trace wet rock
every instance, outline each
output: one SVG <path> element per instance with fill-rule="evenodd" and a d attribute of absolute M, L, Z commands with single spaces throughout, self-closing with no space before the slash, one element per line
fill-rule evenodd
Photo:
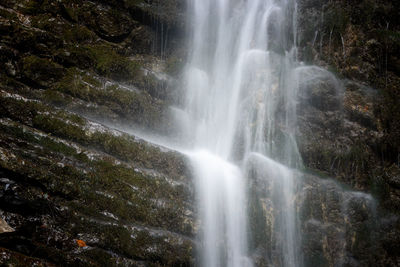
<path fill-rule="evenodd" d="M 159 99 L 165 98 L 161 82 L 151 80 L 144 72 L 150 66 L 157 65 L 159 74 L 165 61 L 154 55 L 154 51 L 167 46 L 156 41 L 166 37 L 169 30 L 162 33 L 156 30 L 161 20 L 175 19 L 175 15 L 161 18 L 161 9 L 155 21 L 148 18 L 153 10 L 137 4 L 138 11 L 133 11 L 132 6 L 125 7 L 124 1 L 23 1 L 5 0 L 0 5 L 0 63 L 5 67 L 0 69 L 0 175 L 0 215 L 14 231 L 0 234 L 0 265 L 39 266 L 189 266 L 194 264 L 193 256 L 194 236 L 197 230 L 194 218 L 193 191 L 185 156 L 100 123 L 144 132 L 150 129 L 164 133 L 169 132 L 167 105 Z M 172 34 L 167 40 L 175 42 Z"/>
<path fill-rule="evenodd" d="M 58 1 L 4 0 L 0 5 L 0 63 L 5 67 L 0 69 L 0 197 L 1 217 L 16 231 L 0 234 L 0 264 L 28 266 L 117 266 L 193 266 L 194 236 L 197 230 L 194 220 L 193 191 L 185 156 L 100 124 L 101 118 L 114 128 L 128 125 L 132 132 L 151 129 L 161 133 L 172 133 L 167 104 L 179 105 L 180 93 L 170 76 L 178 76 L 186 51 L 180 47 L 185 26 L 185 1 L 177 0 L 159 1 L 124 0 L 100 1 Z M 301 28 L 299 54 L 305 62 L 313 62 L 325 69 L 314 71 L 326 75 L 318 81 L 307 80 L 302 83 L 298 113 L 298 144 L 307 170 L 323 175 L 329 175 L 354 187 L 373 192 L 381 201 L 379 205 L 397 212 L 400 205 L 398 170 L 398 79 L 397 57 L 398 45 L 397 2 L 359 1 L 354 2 L 302 0 L 298 2 Z M 345 190 L 331 181 L 322 182 L 311 174 L 295 199 L 305 207 L 300 215 L 306 265 L 332 265 L 337 261 L 346 266 L 397 266 L 399 261 L 399 219 L 383 211 L 375 215 L 369 197 Z M 279 253 L 271 244 L 277 217 L 281 211 L 272 209 L 271 183 L 255 179 L 251 187 L 255 192 L 250 200 L 251 231 L 262 234 L 252 236 L 251 251 L 258 266 L 279 265 Z M 344 78 L 341 91 L 326 74 L 326 69 Z M 285 129 L 279 127 L 279 134 L 285 139 Z M 82 240 L 87 245 L 80 248 L 76 240 Z"/>
<path fill-rule="evenodd" d="M 379 128 L 380 122 L 373 111 L 377 105 L 375 101 L 378 98 L 376 90 L 372 89 L 357 82 L 345 80 L 342 87 L 339 88 L 339 92 L 343 90 L 342 94 L 338 93 L 334 95 L 327 93 L 322 94 L 322 97 L 330 100 L 324 100 L 326 108 L 322 109 L 311 104 L 311 98 L 303 98 L 298 108 L 298 134 L 297 139 L 300 151 L 306 167 L 316 170 L 335 177 L 340 180 L 362 189 L 370 187 L 371 180 L 373 175 L 369 166 L 372 166 L 374 161 L 378 161 L 378 155 L 376 155 L 376 147 L 383 135 Z M 335 106 L 329 106 L 334 109 L 329 109 L 328 101 L 339 103 Z M 318 86 L 309 84 L 311 87 Z"/>
<path fill-rule="evenodd" d="M 62 4 L 64 12 L 68 17 L 71 20 L 75 22 L 81 22 L 85 24 L 103 39 L 113 42 L 120 42 L 128 36 L 136 24 L 132 19 L 127 12 L 123 10 L 113 9 L 107 6 L 90 2 L 82 2 L 81 4 L 70 2 L 66 2 Z"/>
<path fill-rule="evenodd" d="M 0 234 L 8 232 L 13 232 L 14 230 L 13 228 L 8 225 L 6 221 L 4 221 L 1 217 L 0 219 Z"/>
<path fill-rule="evenodd" d="M 300 87 L 299 90 L 299 96 L 301 100 L 303 105 L 311 105 L 320 110 L 325 111 L 330 111 L 337 110 L 340 108 L 342 100 L 342 87 L 340 81 L 332 74 L 324 69 L 316 67 L 300 67 L 298 71 Z"/>
<path fill-rule="evenodd" d="M 389 164 L 398 161 L 399 147 L 398 141 L 393 137 L 399 135 L 398 123 L 392 118 L 399 117 L 399 77 L 391 66 L 395 65 L 396 58 L 389 56 L 398 54 L 400 44 L 395 38 L 391 38 L 392 34 L 399 30 L 399 26 L 393 15 L 399 8 L 398 4 L 390 1 L 359 1 L 352 3 L 339 0 L 335 1 L 322 1 L 318 2 L 306 0 L 301 0 L 299 4 L 300 15 L 299 19 L 301 46 L 302 56 L 305 61 L 326 67 L 338 75 L 368 87 L 374 88 L 376 95 L 369 102 L 375 104 L 365 106 L 364 112 L 356 111 L 353 118 L 358 117 L 364 125 L 379 122 L 377 125 L 381 134 L 380 143 L 377 153 L 378 158 L 383 156 Z M 359 92 L 349 97 L 357 101 L 359 97 Z"/>
<path fill-rule="evenodd" d="M 29 56 L 24 58 L 23 58 L 21 63 L 22 67 L 22 74 L 23 78 L 28 80 L 28 84 L 29 83 L 35 86 L 49 87 L 49 86 L 62 77 L 63 71 L 63 67 L 55 63 L 48 59 L 45 59 L 34 56 Z"/>
<path fill-rule="evenodd" d="M 160 21 L 160 22 L 166 26 L 166 30 L 169 28 L 183 28 L 184 24 L 185 14 L 184 16 L 185 1 L 179 0 L 171 0 L 159 2 L 153 2 L 129 0 L 123 0 L 125 6 L 129 9 L 132 14 L 142 14 L 149 18 L 153 17 Z"/>
<path fill-rule="evenodd" d="M 400 170 L 399 166 L 393 164 L 388 168 L 385 171 L 390 184 L 394 187 L 398 189 L 400 189 Z"/>
<path fill-rule="evenodd" d="M 154 259 L 165 264 L 186 264 L 192 261 L 192 252 L 193 221 L 190 203 L 180 201 L 192 199 L 190 190 L 182 177 L 173 177 L 165 174 L 153 172 L 124 163 L 97 152 L 82 152 L 85 148 L 58 138 L 48 137 L 40 132 L 9 121 L 2 121 L 2 138 L 7 144 L 1 142 L 1 171 L 4 184 L 10 184 L 1 191 L 1 208 L 17 230 L 15 235 L 0 237 L 1 246 L 20 253 L 48 260 L 57 264 L 84 262 L 91 264 L 117 261 L 121 258 L 128 262 L 130 257 L 147 261 Z M 88 252 L 81 248 L 82 252 L 75 256 L 76 245 L 75 238 L 87 242 Z M 95 153 L 91 160 L 84 154 Z M 44 242 L 39 248 L 34 244 Z M 63 248 L 63 252 L 58 251 L 59 246 Z M 100 259 L 94 255 L 103 255 Z M 53 253 L 60 258 L 53 258 Z M 157 169 L 149 166 L 153 170 Z"/>
<path fill-rule="evenodd" d="M 309 173 L 295 173 L 292 177 L 294 183 L 295 197 L 295 214 L 293 220 L 297 221 L 296 236 L 296 241 L 301 248 L 299 252 L 299 261 L 304 262 L 305 266 L 321 265 L 326 266 L 335 266 L 335 264 L 344 264 L 348 266 L 361 266 L 373 263 L 380 267 L 386 259 L 388 251 L 385 247 L 387 240 L 381 236 L 382 226 L 388 220 L 382 218 L 377 206 L 377 201 L 369 194 L 349 190 L 331 179 L 325 179 Z M 283 256 L 279 246 L 279 239 L 285 234 L 279 231 L 279 224 L 285 223 L 281 216 L 284 211 L 272 187 L 276 187 L 280 183 L 262 172 L 250 171 L 251 190 L 250 197 L 251 205 L 249 209 L 250 216 L 249 227 L 259 235 L 251 239 L 254 257 L 261 266 L 280 265 Z M 261 257 L 256 253 L 260 248 L 271 252 Z M 283 173 L 279 178 L 284 180 Z M 297 171 L 287 169 L 292 173 Z M 261 240 L 261 236 L 267 237 Z"/>

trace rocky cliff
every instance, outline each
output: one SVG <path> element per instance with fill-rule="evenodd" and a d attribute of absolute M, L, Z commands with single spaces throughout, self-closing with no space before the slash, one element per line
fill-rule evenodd
<path fill-rule="evenodd" d="M 0 220 L 0 263 L 7 266 L 190 266 L 194 264 L 194 249 L 197 226 L 194 220 L 193 189 L 188 161 L 183 155 L 139 138 L 143 132 L 150 130 L 163 136 L 174 135 L 176 126 L 172 124 L 170 104 L 179 105 L 180 95 L 175 79 L 184 61 L 185 0 L 158 1 L 140 0 L 83 1 L 67 0 L 5 0 L 0 3 Z M 296 197 L 300 206 L 307 208 L 302 211 L 305 259 L 309 266 L 333 266 L 338 259 L 346 266 L 397 266 L 400 262 L 400 224 L 397 216 L 400 205 L 400 168 L 399 164 L 400 134 L 399 4 L 394 1 L 363 0 L 353 1 L 327 1 L 299 0 L 299 52 L 303 62 L 317 64 L 326 79 L 302 85 L 298 113 L 298 143 L 307 176 L 301 183 L 305 189 Z M 269 207 L 264 198 L 270 187 L 267 180 L 252 181 L 262 201 L 254 201 L 254 206 Z M 265 249 L 265 239 L 253 237 L 253 257 L 260 266 L 268 265 L 257 249 Z M 271 229 L 265 214 L 255 214 L 252 220 L 253 229 L 262 229 L 266 237 Z M 331 71 L 340 78 L 340 85 L 332 83 L 325 70 Z M 320 177 L 332 177 L 352 189 L 347 191 L 337 183 Z M 377 201 L 362 193 L 352 193 L 355 189 L 371 193 Z"/>
<path fill-rule="evenodd" d="M 399 164 L 400 135 L 399 120 L 400 113 L 399 96 L 400 75 L 399 64 L 399 23 L 397 14 L 400 9 L 399 3 L 391 1 L 315 1 L 301 0 L 299 4 L 300 13 L 299 20 L 301 54 L 304 61 L 322 66 L 336 74 L 343 82 L 343 95 L 340 100 L 341 106 L 333 107 L 323 101 L 334 94 L 323 83 L 313 88 L 308 97 L 312 98 L 313 108 L 322 116 L 315 116 L 319 126 L 309 128 L 319 133 L 315 136 L 320 147 L 302 147 L 305 163 L 313 168 L 325 171 L 343 181 L 361 189 L 371 189 L 375 186 L 388 191 L 382 197 L 390 197 L 388 205 L 395 211 L 398 207 L 398 194 L 396 183 Z M 339 159 L 347 152 L 353 152 L 345 162 L 353 165 L 353 170 L 346 170 L 349 164 L 340 164 Z M 323 153 L 316 153 L 321 147 L 325 147 Z M 319 159 L 313 158 L 316 154 L 322 154 Z"/>
<path fill-rule="evenodd" d="M 356 1 L 322 1 L 302 0 L 298 2 L 299 16 L 299 52 L 302 59 L 306 64 L 315 64 L 335 74 L 340 80 L 339 89 L 327 78 L 305 85 L 300 96 L 298 141 L 300 152 L 304 161 L 304 165 L 311 173 L 334 178 L 352 188 L 370 193 L 378 202 L 377 210 L 380 223 L 378 234 L 379 239 L 372 242 L 375 246 L 371 251 L 380 251 L 374 256 L 374 261 L 367 261 L 361 266 L 397 266 L 399 262 L 399 242 L 400 226 L 398 216 L 400 201 L 400 158 L 400 126 L 399 122 L 400 114 L 400 41 L 399 37 L 400 27 L 398 16 L 400 9 L 399 1 L 362 0 Z M 365 259 L 369 255 L 362 255 L 354 258 Z M 354 262 L 347 266 L 356 266 Z"/>
<path fill-rule="evenodd" d="M 168 103 L 177 98 L 169 84 L 173 83 L 166 73 L 176 73 L 180 63 L 179 49 L 172 49 L 183 27 L 180 12 L 184 6 L 174 1 L 159 3 L 148 1 L 7 1 L 0 3 L 0 76 L 0 203 L 2 226 L 0 238 L 1 264 L 7 266 L 191 266 L 195 227 L 193 219 L 192 189 L 184 156 L 162 147 L 157 147 L 125 132 L 130 131 L 138 132 L 148 129 L 167 135 L 174 129 L 168 122 Z M 124 132 L 118 130 L 122 125 L 126 128 Z"/>

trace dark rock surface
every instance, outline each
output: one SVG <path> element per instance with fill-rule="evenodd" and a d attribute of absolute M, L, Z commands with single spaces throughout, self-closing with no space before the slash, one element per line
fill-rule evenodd
<path fill-rule="evenodd" d="M 0 265 L 9 266 L 188 266 L 193 264 L 194 237 L 196 230 L 192 200 L 193 194 L 185 157 L 178 153 L 152 144 L 104 125 L 124 126 L 137 131 L 146 129 L 168 135 L 173 127 L 168 122 L 168 107 L 165 103 L 173 99 L 168 94 L 173 93 L 165 80 L 156 77 L 166 63 L 159 56 L 175 58 L 170 47 L 159 42 L 161 33 L 157 32 L 160 25 L 171 31 L 179 26 L 178 22 L 168 20 L 159 13 L 148 13 L 162 7 L 143 1 L 19 1 L 5 0 L 0 5 L 0 150 L 0 214 L 1 218 L 0 253 Z M 173 9 L 178 6 L 171 0 L 170 12 L 179 13 Z M 162 38 L 178 38 L 165 31 Z"/>
<path fill-rule="evenodd" d="M 292 175 L 295 191 L 293 201 L 295 217 L 293 217 L 295 229 L 294 240 L 297 257 L 296 262 L 304 264 L 300 266 L 397 266 L 398 233 L 400 229 L 397 215 L 386 213 L 381 210 L 377 201 L 369 194 L 352 190 L 333 180 L 327 178 L 323 179 L 315 174 L 294 171 L 290 174 L 288 169 L 278 163 L 265 162 L 261 165 L 272 164 L 276 172 L 273 176 L 270 169 L 260 169 L 260 162 L 254 161 L 256 168 L 249 167 L 250 189 L 249 219 L 250 228 L 253 234 L 250 243 L 250 250 L 256 266 L 282 266 L 284 259 L 287 255 L 282 255 L 281 249 L 285 247 L 285 240 L 281 238 L 285 233 L 281 225 L 285 223 L 285 210 L 281 208 L 283 204 L 281 195 L 285 193 L 285 179 L 289 179 L 286 175 Z"/>
<path fill-rule="evenodd" d="M 363 263 L 346 260 L 344 266 L 397 266 L 399 262 L 398 238 L 400 234 L 399 209 L 400 192 L 396 182 L 400 168 L 400 129 L 399 125 L 400 111 L 400 74 L 397 67 L 400 45 L 398 37 L 400 26 L 397 15 L 400 9 L 399 2 L 367 0 L 353 1 L 322 1 L 300 0 L 299 4 L 299 37 L 301 58 L 307 63 L 318 65 L 334 73 L 342 81 L 340 94 L 330 94 L 334 87 L 325 83 L 306 85 L 310 87 L 302 92 L 311 91 L 311 95 L 301 96 L 298 111 L 298 145 L 306 169 L 321 176 L 329 176 L 356 189 L 369 193 L 377 200 L 378 217 L 383 217 L 379 231 L 374 235 L 382 237 L 381 242 L 376 241 L 376 246 L 372 250 L 379 251 L 377 256 L 373 256 L 370 262 Z M 358 247 L 357 252 L 360 259 L 369 257 L 362 254 L 366 247 Z M 330 105 L 337 102 L 341 105 Z"/>
<path fill-rule="evenodd" d="M 378 1 L 370 0 L 350 2 L 346 1 L 318 1 L 300 0 L 299 5 L 300 15 L 299 20 L 300 38 L 302 57 L 304 61 L 322 66 L 331 71 L 343 80 L 343 95 L 341 99 L 342 106 L 328 112 L 318 107 L 312 111 L 303 110 L 308 108 L 303 106 L 301 118 L 308 120 L 307 116 L 313 116 L 318 124 L 306 126 L 302 124 L 300 132 L 315 131 L 316 145 L 332 147 L 333 155 L 326 155 L 332 165 L 329 171 L 327 166 L 315 167 L 311 168 L 325 171 L 331 175 L 338 176 L 340 180 L 345 181 L 339 172 L 341 168 L 331 161 L 341 153 L 347 153 L 354 152 L 354 157 L 360 156 L 364 166 L 352 166 L 358 168 L 383 173 L 377 169 L 395 168 L 399 166 L 400 145 L 399 140 L 400 94 L 400 74 L 396 68 L 400 45 L 397 37 L 400 25 L 396 14 L 399 10 L 399 3 L 391 1 Z M 346 174 L 349 183 L 357 188 L 370 190 L 376 179 L 363 173 L 363 177 L 350 177 Z M 302 148 L 306 165 L 318 164 L 312 159 L 308 160 L 308 150 Z M 331 96 L 325 95 L 325 101 L 330 100 Z M 357 160 L 346 160 L 352 164 Z M 370 181 L 361 181 L 370 177 Z"/>

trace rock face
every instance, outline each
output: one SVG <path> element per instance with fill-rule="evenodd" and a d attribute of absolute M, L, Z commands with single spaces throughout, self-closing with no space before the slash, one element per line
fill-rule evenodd
<path fill-rule="evenodd" d="M 142 0 L 100 0 L 88 1 L 60 0 L 56 1 L 4 0 L 0 4 L 0 262 L 6 266 L 193 266 L 196 228 L 193 190 L 190 172 L 185 155 L 149 143 L 128 133 L 141 133 L 150 130 L 164 136 L 174 135 L 176 128 L 172 123 L 169 104 L 180 105 L 180 92 L 175 88 L 173 76 L 179 73 L 185 52 L 179 45 L 185 28 L 185 0 L 146 1 Z M 301 84 L 298 109 L 298 146 L 305 168 L 296 200 L 301 221 L 298 225 L 303 237 L 301 249 L 307 266 L 335 266 L 338 262 L 346 266 L 398 266 L 400 261 L 400 226 L 398 215 L 400 204 L 400 125 L 400 91 L 398 2 L 370 0 L 348 1 L 341 0 L 329 1 L 298 0 L 300 39 L 299 51 L 303 61 L 321 66 L 303 70 L 321 74 L 318 82 L 305 82 Z M 273 218 L 268 202 L 270 186 L 267 180 L 251 180 L 256 199 L 250 200 L 250 211 L 262 211 L 251 218 L 251 229 L 272 238 Z M 275 266 L 275 252 L 265 240 L 256 236 L 252 241 L 253 257 L 259 266 Z M 348 191 L 332 180 L 320 180 L 320 176 L 330 176 L 353 189 Z M 353 188 L 373 194 L 377 201 L 366 194 L 355 193 Z M 338 82 L 327 69 L 341 78 Z"/>
<path fill-rule="evenodd" d="M 368 194 L 347 190 L 332 180 L 324 180 L 312 174 L 293 173 L 296 183 L 297 190 L 294 199 L 296 214 L 295 218 L 296 232 L 301 234 L 294 239 L 298 263 L 302 262 L 304 266 L 385 266 L 396 263 L 386 260 L 390 257 L 388 252 L 383 249 L 385 233 L 382 228 L 394 226 L 395 218 L 387 217 L 381 220 L 378 214 L 376 201 Z M 252 190 L 254 190 L 250 220 L 252 229 L 255 233 L 252 240 L 255 262 L 257 266 L 282 266 L 282 258 L 280 248 L 275 246 L 280 244 L 280 225 L 284 211 L 279 209 L 279 197 L 275 194 L 280 191 L 282 176 L 270 177 L 258 174 L 252 177 Z"/>
<path fill-rule="evenodd" d="M 383 217 L 381 228 L 375 236 L 381 237 L 382 244 L 375 240 L 376 247 L 371 250 L 379 251 L 380 262 L 371 261 L 377 266 L 396 266 L 399 262 L 398 238 L 400 227 L 398 216 L 400 195 L 397 179 L 400 168 L 399 162 L 400 148 L 399 138 L 400 134 L 399 122 L 400 112 L 400 73 L 397 66 L 400 46 L 398 35 L 400 28 L 396 14 L 399 10 L 399 3 L 391 1 L 340 1 L 322 1 L 300 0 L 299 4 L 299 37 L 301 58 L 307 63 L 316 64 L 334 73 L 341 81 L 340 90 L 335 90 L 335 84 L 323 81 L 317 84 L 307 83 L 301 91 L 298 112 L 298 145 L 306 168 L 315 174 L 332 177 L 356 189 L 371 193 L 377 200 L 378 217 Z M 354 262 L 345 261 L 348 266 L 356 266 Z M 357 254 L 366 249 L 360 247 Z M 367 254 L 360 257 L 367 258 Z"/>
<path fill-rule="evenodd" d="M 167 136 L 172 130 L 167 103 L 176 97 L 164 78 L 160 80 L 158 72 L 165 66 L 166 71 L 179 56 L 170 53 L 172 44 L 179 36 L 170 33 L 182 26 L 182 22 L 177 22 L 165 13 L 152 13 L 165 7 L 143 1 L 7 1 L 0 3 L 0 60 L 1 64 L 0 75 L 0 222 L 0 266 L 188 266 L 193 264 L 194 235 L 196 230 L 193 213 L 193 194 L 185 157 L 178 153 L 152 144 L 123 132 L 114 129 L 123 126 L 131 131 L 151 130 Z M 169 12 L 180 13 L 176 1 L 168 1 Z M 160 60 L 161 52 L 163 57 L 174 58 L 170 61 Z M 169 37 L 168 44 L 160 39 Z M 161 25 L 165 32 L 159 33 Z"/>
<path fill-rule="evenodd" d="M 320 148 L 307 146 L 307 140 L 299 142 L 306 165 L 333 175 L 357 188 L 371 190 L 375 187 L 388 187 L 392 197 L 400 193 L 389 183 L 390 177 L 381 177 L 385 172 L 390 176 L 388 169 L 398 169 L 400 151 L 398 118 L 400 114 L 399 94 L 400 82 L 400 73 L 397 67 L 400 44 L 397 37 L 400 26 L 394 14 L 399 11 L 399 4 L 391 1 L 358 1 L 349 3 L 345 1 L 318 1 L 300 0 L 299 5 L 300 13 L 299 21 L 301 52 L 304 61 L 323 66 L 336 74 L 343 80 L 343 95 L 340 101 L 342 105 L 328 111 L 316 106 L 302 108 L 300 133 L 313 131 L 316 146 L 327 147 L 318 160 L 311 157 L 318 155 L 311 150 Z M 339 160 L 347 155 L 346 162 L 352 164 L 353 171 L 346 171 L 347 164 L 339 164 Z M 387 207 L 392 206 L 393 211 L 397 209 L 398 205 L 396 198 L 391 198 Z M 333 99 L 328 95 L 322 99 Z M 311 136 L 306 134 L 303 140 Z M 382 196 L 384 202 L 387 196 Z M 316 122 L 312 125 L 312 118 Z"/>

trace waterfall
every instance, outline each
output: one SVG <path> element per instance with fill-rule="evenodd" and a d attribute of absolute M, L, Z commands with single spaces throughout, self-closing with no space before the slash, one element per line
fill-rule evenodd
<path fill-rule="evenodd" d="M 294 136 L 298 82 L 296 54 L 296 38 L 295 19 L 296 3 L 291 0 L 278 1 L 274 0 L 189 0 L 191 33 L 190 54 L 185 72 L 186 103 L 185 108 L 185 122 L 182 128 L 186 140 L 190 140 L 189 154 L 195 175 L 199 216 L 200 232 L 199 264 L 208 267 L 221 266 L 240 267 L 253 265 L 249 252 L 248 228 L 249 218 L 247 207 L 250 184 L 248 172 L 250 166 L 264 179 L 270 179 L 275 188 L 272 206 L 279 206 L 280 214 L 276 214 L 274 229 L 274 249 L 279 251 L 281 266 L 298 266 L 297 243 L 298 238 L 295 227 L 295 209 L 294 204 L 295 176 L 287 166 L 295 167 L 301 164 Z M 280 164 L 271 159 L 280 160 Z"/>

